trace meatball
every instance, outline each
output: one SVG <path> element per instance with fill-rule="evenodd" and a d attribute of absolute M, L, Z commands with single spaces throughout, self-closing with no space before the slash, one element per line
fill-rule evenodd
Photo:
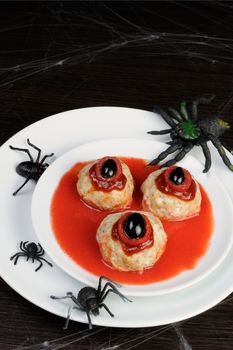
<path fill-rule="evenodd" d="M 182 177 L 177 176 L 181 171 L 182 168 L 173 166 L 169 168 L 155 171 L 156 172 L 151 173 L 143 183 L 141 187 L 143 194 L 143 209 L 151 212 L 162 219 L 173 220 L 184 220 L 199 214 L 201 206 L 201 194 L 198 182 L 193 178 L 187 170 L 183 169 L 183 174 L 190 178 L 188 190 L 182 183 Z M 161 189 L 160 185 L 161 181 L 159 181 L 164 175 L 165 181 L 165 191 Z M 172 171 L 174 174 L 176 169 L 176 173 L 172 183 L 171 178 Z M 173 190 L 169 192 L 170 184 Z M 190 197 L 186 196 L 190 193 Z M 168 179 L 166 183 L 166 178 Z"/>
<path fill-rule="evenodd" d="M 134 181 L 128 166 L 122 161 L 114 157 L 105 157 L 85 166 L 80 172 L 78 176 L 77 186 L 77 190 L 84 202 L 101 210 L 114 210 L 127 208 L 131 204 L 134 187 Z"/>
<path fill-rule="evenodd" d="M 97 231 L 96 239 L 99 245 L 100 251 L 104 261 L 112 267 L 121 271 L 142 271 L 153 266 L 163 253 L 166 247 L 167 237 L 160 220 L 151 213 L 135 211 L 126 211 L 126 212 L 111 214 L 106 217 L 101 223 Z M 140 223 L 133 224 L 135 217 L 139 222 L 143 220 L 145 224 L 144 231 Z M 123 227 L 122 232 L 119 232 L 119 226 Z M 132 220 L 128 222 L 128 224 L 126 220 Z M 134 236 L 138 234 L 138 238 Z M 143 234 L 145 234 L 145 240 Z M 132 245 L 130 242 L 132 239 Z"/>

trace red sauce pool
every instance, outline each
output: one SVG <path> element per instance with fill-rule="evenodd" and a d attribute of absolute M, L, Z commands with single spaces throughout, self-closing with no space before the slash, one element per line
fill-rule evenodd
<path fill-rule="evenodd" d="M 202 203 L 200 215 L 193 218 L 182 221 L 171 222 L 162 220 L 163 225 L 168 237 L 167 247 L 164 253 L 157 263 L 151 268 L 146 270 L 142 273 L 134 272 L 122 272 L 112 269 L 103 262 L 96 239 L 96 232 L 100 223 L 108 214 L 108 212 L 103 212 L 89 207 L 81 201 L 76 189 L 77 175 L 81 169 L 86 163 L 77 163 L 63 176 L 54 194 L 51 207 L 51 219 L 56 238 L 62 249 L 75 261 L 83 268 L 97 276 L 104 275 L 118 282 L 129 284 L 147 284 L 165 280 L 175 276 L 183 271 L 194 268 L 198 261 L 207 251 L 210 239 L 213 229 L 213 217 L 211 204 L 206 193 L 201 186 Z M 121 158 L 129 167 L 134 178 L 136 188 L 132 205 L 129 208 L 133 210 L 142 210 L 141 203 L 142 195 L 140 189 L 141 184 L 149 174 L 157 168 L 155 167 L 145 167 L 146 161 L 142 159 L 130 158 Z"/>

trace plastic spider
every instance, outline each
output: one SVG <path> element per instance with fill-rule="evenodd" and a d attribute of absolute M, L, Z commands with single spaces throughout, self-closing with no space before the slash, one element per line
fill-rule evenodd
<path fill-rule="evenodd" d="M 16 172 L 20 175 L 26 178 L 25 182 L 13 193 L 14 196 L 24 187 L 29 180 L 33 180 L 37 182 L 40 177 L 49 165 L 48 163 L 44 163 L 45 159 L 54 155 L 54 153 L 52 153 L 48 155 L 46 155 L 40 160 L 41 153 L 41 149 L 34 145 L 27 139 L 27 144 L 39 152 L 38 153 L 36 160 L 34 161 L 29 149 L 17 148 L 10 145 L 9 147 L 13 150 L 22 151 L 27 153 L 30 159 L 30 161 L 25 161 L 20 163 L 16 168 Z"/>
<path fill-rule="evenodd" d="M 45 253 L 44 250 L 39 243 L 37 244 L 33 242 L 29 243 L 28 242 L 28 241 L 25 242 L 21 241 L 20 246 L 20 252 L 17 253 L 13 255 L 10 259 L 10 260 L 14 260 L 14 265 L 16 265 L 19 258 L 20 257 L 24 256 L 27 258 L 27 262 L 30 259 L 32 259 L 33 264 L 35 260 L 40 262 L 40 265 L 36 268 L 35 272 L 36 272 L 42 267 L 43 263 L 43 261 L 47 263 L 48 265 L 52 267 L 53 265 L 41 256 L 45 255 L 43 254 Z"/>
<path fill-rule="evenodd" d="M 122 300 L 132 302 L 129 299 L 119 292 L 116 286 L 121 287 L 120 285 L 108 278 L 104 276 L 100 276 L 98 285 L 97 289 L 90 287 L 85 287 L 81 289 L 76 297 L 70 292 L 66 292 L 66 296 L 63 297 L 49 296 L 53 299 L 63 299 L 70 298 L 78 306 L 69 306 L 68 313 L 65 325 L 64 324 L 64 329 L 67 329 L 69 322 L 72 310 L 77 309 L 86 312 L 88 320 L 89 325 L 89 329 L 92 329 L 92 324 L 90 314 L 91 312 L 94 316 L 99 315 L 99 308 L 104 307 L 111 317 L 115 317 L 114 316 L 107 306 L 103 302 L 106 298 L 109 293 L 111 292 L 118 295 Z M 101 283 L 104 278 L 107 282 L 108 281 L 102 289 Z"/>
<path fill-rule="evenodd" d="M 171 145 L 157 157 L 148 164 L 151 165 L 155 165 L 165 159 L 168 155 L 178 151 L 174 158 L 167 161 L 159 167 L 168 167 L 183 159 L 186 154 L 195 146 L 201 146 L 205 157 L 205 166 L 203 172 L 207 173 L 211 166 L 211 154 L 207 142 L 211 141 L 216 148 L 223 161 L 228 168 L 233 172 L 233 166 L 227 156 L 219 138 L 226 130 L 230 128 L 228 123 L 218 118 L 208 118 L 201 120 L 198 119 L 197 108 L 199 104 L 207 104 L 211 102 L 215 96 L 213 94 L 210 98 L 202 97 L 193 101 L 188 107 L 185 101 L 181 102 L 180 113 L 172 108 L 168 108 L 165 110 L 157 106 L 154 108 L 154 112 L 159 113 L 171 128 L 159 131 L 150 131 L 147 133 L 154 135 L 170 134 L 172 141 L 167 143 Z"/>

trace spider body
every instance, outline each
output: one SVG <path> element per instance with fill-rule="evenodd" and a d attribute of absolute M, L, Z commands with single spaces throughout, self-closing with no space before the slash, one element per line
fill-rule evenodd
<path fill-rule="evenodd" d="M 111 292 L 118 295 L 122 300 L 127 301 L 131 301 L 118 291 L 116 286 L 121 287 L 117 283 L 104 276 L 100 276 L 98 285 L 97 289 L 90 287 L 83 287 L 78 293 L 76 298 L 71 292 L 67 292 L 65 297 L 49 296 L 53 299 L 63 299 L 70 298 L 74 302 L 75 306 L 71 306 L 68 311 L 68 313 L 64 329 L 67 329 L 69 322 L 72 310 L 77 309 L 86 312 L 88 320 L 89 325 L 89 329 L 92 329 L 92 325 L 90 313 L 91 313 L 95 316 L 99 315 L 99 309 L 104 307 L 111 317 L 115 317 L 114 316 L 107 306 L 103 303 L 109 293 Z M 106 280 L 107 282 L 102 289 L 102 280 Z"/>
<path fill-rule="evenodd" d="M 210 119 L 212 118 L 208 118 L 199 121 L 195 123 L 191 120 L 189 120 L 179 123 L 175 126 L 174 130 L 171 131 L 171 137 L 174 141 L 178 137 L 179 137 L 185 141 L 192 140 L 198 145 L 201 141 L 204 135 L 208 139 L 208 135 L 212 135 L 216 137 L 218 137 L 222 135 L 225 131 L 225 129 L 228 129 L 229 127 L 227 123 L 220 119 L 216 118 Z"/>
<path fill-rule="evenodd" d="M 171 140 L 173 141 L 168 142 L 169 147 L 156 158 L 149 163 L 149 165 L 155 165 L 159 163 L 169 155 L 177 151 L 178 152 L 173 159 L 171 159 L 160 165 L 161 168 L 170 166 L 181 160 L 194 146 L 201 146 L 205 157 L 205 167 L 203 172 L 208 172 L 211 166 L 211 154 L 207 142 L 211 141 L 215 148 L 216 148 L 224 163 L 233 172 L 233 166 L 228 158 L 219 138 L 226 130 L 230 128 L 229 124 L 221 119 L 217 118 L 208 118 L 199 120 L 197 114 L 197 108 L 199 104 L 211 102 L 214 97 L 213 95 L 209 98 L 203 97 L 192 102 L 192 104 L 187 106 L 186 102 L 181 102 L 180 112 L 177 111 L 171 108 L 165 110 L 159 107 L 154 107 L 154 112 L 159 113 L 171 128 L 159 131 L 150 131 L 147 133 L 154 135 L 170 134 Z"/>
<path fill-rule="evenodd" d="M 28 261 L 30 258 L 34 264 L 34 262 L 35 260 L 40 262 L 40 264 L 36 269 L 35 271 L 37 272 L 42 266 L 43 265 L 43 261 L 47 263 L 48 265 L 52 267 L 52 264 L 42 257 L 44 254 L 44 250 L 39 243 L 37 244 L 33 242 L 29 243 L 28 242 L 28 241 L 25 242 L 21 241 L 20 246 L 20 252 L 17 253 L 13 255 L 10 259 L 10 260 L 14 260 L 14 265 L 16 265 L 19 258 L 25 256 L 27 261 Z"/>
<path fill-rule="evenodd" d="M 16 168 L 16 171 L 19 175 L 24 177 L 27 178 L 30 176 L 31 180 L 38 181 L 40 177 L 46 169 L 48 166 L 48 164 L 46 163 L 42 164 L 33 162 L 34 161 L 23 161 L 25 162 L 21 162 Z"/>
<path fill-rule="evenodd" d="M 98 315 L 99 315 L 98 296 L 96 289 L 92 287 L 83 287 L 79 292 L 77 298 L 82 308 L 85 309 L 90 310 L 95 316 Z"/>
<path fill-rule="evenodd" d="M 27 138 L 27 141 L 28 145 L 35 149 L 38 152 L 36 160 L 34 160 L 29 150 L 28 149 L 18 148 L 11 146 L 9 146 L 12 150 L 16 150 L 21 151 L 27 153 L 30 159 L 29 161 L 25 161 L 18 164 L 16 168 L 16 172 L 21 176 L 26 178 L 25 182 L 12 194 L 16 195 L 26 184 L 29 180 L 33 180 L 37 182 L 40 177 L 49 165 L 48 163 L 44 163 L 45 159 L 54 155 L 53 153 L 46 155 L 41 159 L 40 160 L 41 154 L 41 149 L 34 145 Z"/>

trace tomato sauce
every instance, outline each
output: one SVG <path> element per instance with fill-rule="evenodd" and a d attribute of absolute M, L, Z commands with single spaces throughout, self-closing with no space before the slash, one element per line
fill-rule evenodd
<path fill-rule="evenodd" d="M 96 173 L 95 165 L 94 165 L 90 168 L 89 173 L 90 177 L 92 181 L 92 185 L 94 186 L 97 191 L 109 192 L 113 190 L 120 190 L 124 189 L 127 180 L 125 175 L 122 172 L 117 180 L 115 180 L 115 179 L 115 175 L 113 180 L 111 180 L 99 179 Z"/>
<path fill-rule="evenodd" d="M 131 239 L 126 236 L 123 227 L 123 223 L 125 219 L 125 215 L 123 215 L 113 226 L 112 231 L 112 239 L 119 242 L 121 245 L 122 249 L 126 255 L 131 255 L 148 248 L 152 246 L 154 243 L 154 236 L 152 227 L 148 218 L 144 215 L 144 219 L 146 223 L 146 231 L 143 237 L 135 240 L 136 239 Z M 126 215 L 129 215 L 128 212 Z"/>
<path fill-rule="evenodd" d="M 191 184 L 189 188 L 187 190 L 180 192 L 176 191 L 172 188 L 169 185 L 165 180 L 164 178 L 164 174 L 162 172 L 156 179 L 156 184 L 158 189 L 162 192 L 168 195 L 171 195 L 183 200 L 188 201 L 190 201 L 194 199 L 196 192 L 196 185 L 194 180 L 191 180 Z"/>
<path fill-rule="evenodd" d="M 163 225 L 168 237 L 167 247 L 163 255 L 155 265 L 151 268 L 143 271 L 143 273 L 133 272 L 121 272 L 113 269 L 105 264 L 102 259 L 96 239 L 96 232 L 100 223 L 109 213 L 92 208 L 86 205 L 80 198 L 76 189 L 77 175 L 82 168 L 88 163 L 76 163 L 62 178 L 54 194 L 51 206 L 51 221 L 56 238 L 63 251 L 71 257 L 78 264 L 89 272 L 97 276 L 104 275 L 118 282 L 129 284 L 147 284 L 160 281 L 164 281 L 177 275 L 183 271 L 194 268 L 197 263 L 207 250 L 213 229 L 214 224 L 211 204 L 207 195 L 203 188 L 200 186 L 202 197 L 201 213 L 197 216 L 183 221 L 168 221 L 162 220 Z M 156 170 L 154 166 L 146 167 L 146 161 L 142 159 L 130 158 L 121 158 L 129 167 L 135 181 L 135 189 L 133 201 L 129 209 L 136 210 L 142 210 L 142 195 L 140 188 L 142 183 L 150 173 Z"/>

